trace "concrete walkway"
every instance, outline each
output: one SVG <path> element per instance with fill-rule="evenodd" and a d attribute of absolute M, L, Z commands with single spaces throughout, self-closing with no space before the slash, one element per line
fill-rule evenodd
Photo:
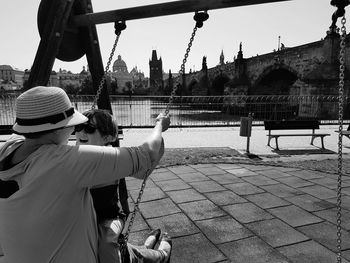
<path fill-rule="evenodd" d="M 281 263 L 287 262 L 302 263 L 325 263 L 336 262 L 337 241 L 336 228 L 336 194 L 337 185 L 336 164 L 338 141 L 337 126 L 323 126 L 322 131 L 331 134 L 325 138 L 326 151 L 310 144 L 310 138 L 304 137 L 280 138 L 280 151 L 276 151 L 266 145 L 267 140 L 266 133 L 262 127 L 254 127 L 250 144 L 250 152 L 259 156 L 262 161 L 258 163 L 240 161 L 230 164 L 205 164 L 176 166 L 157 169 L 149 178 L 140 206 L 141 213 L 134 224 L 130 239 L 132 243 L 141 244 L 150 229 L 161 228 L 173 237 L 172 263 L 198 262 Z M 246 153 L 246 138 L 239 136 L 239 127 L 230 128 L 180 129 L 170 130 L 164 134 L 167 148 L 204 147 L 230 147 L 242 153 Z M 350 237 L 348 232 L 350 228 L 350 176 L 343 176 L 342 216 L 343 262 L 350 262 Z M 291 161 L 322 161 L 323 165 L 332 163 L 331 174 L 310 170 L 303 167 L 289 167 L 270 164 L 271 159 L 285 164 Z M 145 131 L 132 130 L 124 131 L 126 135 L 122 145 L 136 145 L 144 139 Z M 136 200 L 142 181 L 130 178 L 127 182 L 132 200 Z M 343 148 L 344 166 L 349 167 L 350 141 L 344 137 Z M 316 145 L 321 145 L 317 140 Z"/>
<path fill-rule="evenodd" d="M 172 263 L 202 262 L 275 263 L 289 262 L 302 263 L 325 263 L 336 262 L 336 192 L 337 182 L 336 175 L 295 168 L 249 164 L 201 164 L 199 165 L 177 166 L 157 169 L 149 179 L 140 204 L 140 211 L 133 226 L 130 241 L 135 244 L 141 244 L 150 229 L 161 228 L 173 237 Z M 350 262 L 350 237 L 348 231 L 350 227 L 350 177 L 345 175 L 342 203 L 343 207 L 343 233 L 343 262 Z M 136 201 L 141 181 L 136 179 L 128 179 L 127 183 L 132 199 Z"/>

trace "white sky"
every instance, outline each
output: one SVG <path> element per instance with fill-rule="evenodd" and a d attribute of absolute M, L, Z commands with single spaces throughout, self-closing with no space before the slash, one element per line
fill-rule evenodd
<path fill-rule="evenodd" d="M 292 1 L 222 9 L 208 11 L 210 17 L 197 32 L 186 67 L 187 72 L 190 68 L 197 70 L 201 69 L 202 56 L 207 56 L 208 67 L 212 67 L 218 64 L 221 50 L 224 51 L 225 61 L 232 61 L 238 50 L 240 41 L 243 46 L 243 54 L 245 58 L 270 52 L 278 47 L 278 36 L 281 36 L 281 42 L 287 47 L 291 47 L 317 41 L 324 37 L 331 23 L 331 16 L 336 8 L 330 5 L 330 0 L 292 0 Z M 113 60 L 120 54 L 127 65 L 129 72 L 135 65 L 148 76 L 150 71 L 148 63 L 153 49 L 162 57 L 164 71 L 178 72 L 194 25 L 193 13 L 186 14 L 175 15 L 137 20 L 127 21 L 127 29 L 123 31 Z M 37 27 L 37 12 L 40 0 L 1 0 L 0 17 L 0 65 L 7 64 L 22 70 L 29 69 L 33 63 L 40 39 Z M 94 12 L 99 12 L 144 5 L 169 2 L 165 0 L 122 0 L 92 0 Z M 115 37 L 113 23 L 97 25 L 97 28 L 103 61 L 106 65 Z M 80 72 L 87 63 L 85 56 L 79 60 L 72 62 L 63 62 L 56 59 L 53 69 L 57 71 L 60 68 L 70 70 L 75 73 Z M 350 7 L 347 7 L 347 17 L 349 21 Z"/>

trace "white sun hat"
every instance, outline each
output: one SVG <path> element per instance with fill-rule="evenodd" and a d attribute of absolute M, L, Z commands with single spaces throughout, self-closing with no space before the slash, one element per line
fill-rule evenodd
<path fill-rule="evenodd" d="M 17 97 L 15 110 L 16 112 L 16 120 L 13 129 L 16 133 L 22 134 L 39 132 L 51 130 L 59 128 L 74 126 L 88 121 L 88 118 L 74 109 L 68 96 L 64 90 L 58 87 L 51 87 L 39 86 L 28 90 L 19 96 Z"/>

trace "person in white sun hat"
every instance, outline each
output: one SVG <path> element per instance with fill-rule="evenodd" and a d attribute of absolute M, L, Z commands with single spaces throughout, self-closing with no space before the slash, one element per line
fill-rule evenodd
<path fill-rule="evenodd" d="M 161 113 L 157 118 L 155 126 L 147 140 L 138 147 L 123 147 L 119 148 L 87 145 L 76 146 L 66 144 L 76 125 L 84 123 L 89 119 L 74 109 L 66 93 L 58 87 L 47 87 L 39 86 L 26 91 L 17 98 L 16 105 L 16 121 L 13 127 L 14 132 L 21 135 L 10 138 L 0 149 L 0 242 L 4 255 L 1 260 L 8 263 L 71 262 L 98 263 L 97 248 L 97 229 L 96 218 L 89 189 L 94 186 L 111 183 L 123 177 L 130 176 L 143 179 L 147 173 L 155 167 L 164 153 L 164 146 L 162 134 L 170 125 L 170 118 Z M 10 186 L 12 190 L 2 191 Z"/>

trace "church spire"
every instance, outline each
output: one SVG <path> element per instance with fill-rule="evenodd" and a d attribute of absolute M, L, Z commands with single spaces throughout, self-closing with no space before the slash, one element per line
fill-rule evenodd
<path fill-rule="evenodd" d="M 224 57 L 223 48 L 220 55 L 220 62 L 219 63 L 220 65 L 224 65 L 225 64 L 224 59 Z"/>

